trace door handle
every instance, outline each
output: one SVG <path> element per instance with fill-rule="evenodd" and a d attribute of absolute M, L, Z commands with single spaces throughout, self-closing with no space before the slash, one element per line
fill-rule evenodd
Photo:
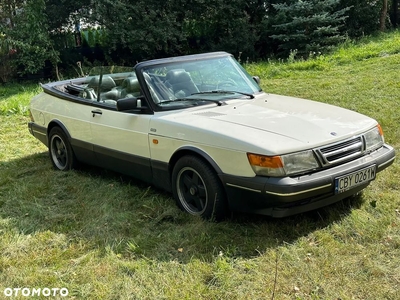
<path fill-rule="evenodd" d="M 102 115 L 102 111 L 100 110 L 92 110 L 91 113 L 92 111 L 92 115 L 94 118 L 96 114 L 101 115 Z"/>

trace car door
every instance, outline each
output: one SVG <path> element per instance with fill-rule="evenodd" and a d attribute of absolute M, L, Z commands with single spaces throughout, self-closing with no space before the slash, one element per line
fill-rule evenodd
<path fill-rule="evenodd" d="M 93 148 L 97 161 L 96 165 L 132 176 L 145 181 L 151 181 L 151 176 L 150 155 L 148 137 L 150 119 L 152 115 L 140 113 L 124 112 L 120 112 L 105 105 L 92 108 L 91 125 Z"/>

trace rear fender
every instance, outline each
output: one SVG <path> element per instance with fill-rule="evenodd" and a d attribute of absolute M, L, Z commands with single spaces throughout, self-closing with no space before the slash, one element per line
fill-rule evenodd
<path fill-rule="evenodd" d="M 71 143 L 71 137 L 67 129 L 63 123 L 61 121 L 57 120 L 53 120 L 49 122 L 47 129 L 47 137 L 49 138 L 50 131 L 55 127 L 60 127 L 64 132 L 67 136 L 68 139 Z"/>

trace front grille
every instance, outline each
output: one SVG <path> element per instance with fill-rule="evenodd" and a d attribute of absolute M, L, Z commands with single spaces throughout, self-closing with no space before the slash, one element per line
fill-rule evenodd
<path fill-rule="evenodd" d="M 335 164 L 343 162 L 354 158 L 362 155 L 364 148 L 363 138 L 360 136 L 349 140 L 331 145 L 317 149 L 316 151 L 319 155 L 321 162 L 323 166 Z"/>

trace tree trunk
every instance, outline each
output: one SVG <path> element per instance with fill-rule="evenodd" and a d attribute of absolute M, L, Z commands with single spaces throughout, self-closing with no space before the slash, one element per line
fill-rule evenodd
<path fill-rule="evenodd" d="M 385 22 L 386 24 L 386 18 L 388 10 L 388 0 L 383 0 L 382 8 L 380 14 L 380 31 L 385 31 L 386 27 Z"/>
<path fill-rule="evenodd" d="M 392 0 L 392 10 L 393 18 L 392 16 L 393 22 L 392 20 L 393 24 L 393 25 L 397 27 L 398 23 L 398 15 L 399 13 L 398 0 Z"/>

